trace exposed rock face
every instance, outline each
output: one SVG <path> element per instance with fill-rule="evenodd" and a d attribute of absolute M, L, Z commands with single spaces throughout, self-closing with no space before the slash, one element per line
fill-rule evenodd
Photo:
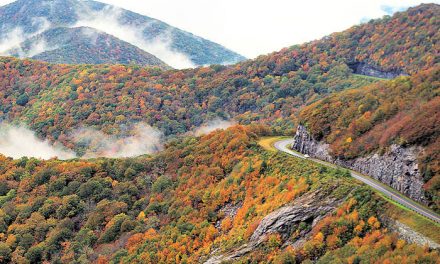
<path fill-rule="evenodd" d="M 332 195 L 331 191 L 337 188 L 330 188 L 327 191 L 319 190 L 309 193 L 295 200 L 294 204 L 282 207 L 269 214 L 261 220 L 259 225 L 254 232 L 247 243 L 236 250 L 227 254 L 220 255 L 212 257 L 204 263 L 207 264 L 215 264 L 240 258 L 250 252 L 264 242 L 270 234 L 276 233 L 280 234 L 283 240 L 287 240 L 296 229 L 301 222 L 310 224 L 312 227 L 329 213 L 339 206 L 344 199 L 339 199 Z M 304 237 L 308 234 L 304 233 L 299 237 Z"/>
<path fill-rule="evenodd" d="M 237 213 L 237 211 L 241 208 L 242 204 L 242 203 L 235 204 L 235 205 L 232 203 L 228 203 L 222 208 L 218 211 L 224 216 L 216 222 L 215 227 L 218 229 L 220 229 L 221 223 L 222 220 L 226 217 L 234 218 Z"/>
<path fill-rule="evenodd" d="M 400 71 L 385 71 L 378 69 L 377 68 L 367 64 L 365 63 L 360 62 L 349 65 L 355 74 L 359 74 L 369 76 L 381 78 L 392 79 L 402 75 L 406 75 L 406 74 Z"/>
<path fill-rule="evenodd" d="M 374 154 L 349 160 L 345 160 L 337 159 L 331 156 L 329 150 L 329 145 L 313 139 L 304 126 L 299 125 L 297 130 L 293 147 L 296 150 L 302 153 L 318 159 L 327 161 L 359 172 L 370 176 L 388 185 L 415 200 L 426 204 L 426 200 L 423 188 L 423 179 L 418 168 L 417 157 L 422 149 L 416 147 L 406 148 L 396 145 L 392 145 L 389 151 L 382 155 Z"/>
<path fill-rule="evenodd" d="M 429 248 L 434 249 L 440 249 L 440 245 L 434 241 L 417 232 L 413 230 L 409 227 L 401 222 L 390 219 L 389 219 L 385 222 L 390 229 L 390 230 L 397 233 L 401 239 L 405 240 L 409 243 L 413 243 L 419 245 L 419 246 L 423 246 L 427 245 Z"/>
<path fill-rule="evenodd" d="M 304 222 L 309 223 L 313 226 L 327 214 L 335 209 L 341 202 L 333 196 L 327 196 L 328 194 L 324 192 L 313 192 L 300 198 L 292 205 L 283 207 L 271 213 L 264 218 L 251 236 L 250 241 L 257 244 L 263 242 L 268 234 L 279 233 L 286 240 L 296 228 L 299 223 Z"/>

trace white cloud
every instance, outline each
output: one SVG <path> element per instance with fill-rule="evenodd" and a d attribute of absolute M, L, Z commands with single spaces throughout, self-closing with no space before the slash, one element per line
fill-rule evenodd
<path fill-rule="evenodd" d="M 16 159 L 26 156 L 44 159 L 48 159 L 56 157 L 60 159 L 66 159 L 75 158 L 75 155 L 72 151 L 66 150 L 64 148 L 52 145 L 46 140 L 39 140 L 32 131 L 22 126 L 13 126 L 2 123 L 0 126 L 0 153 L 6 156 L 12 157 Z"/>
<path fill-rule="evenodd" d="M 81 31 L 82 33 L 88 40 L 92 45 L 96 45 L 97 44 L 98 36 L 97 31 L 93 29 L 88 27 L 83 27 Z"/>
<path fill-rule="evenodd" d="M 50 26 L 50 22 L 45 18 L 43 17 L 33 18 L 33 24 L 37 26 L 38 30 L 32 33 L 25 33 L 23 29 L 19 27 L 10 28 L 5 35 L 0 41 L 0 55 L 11 55 L 11 52 L 15 54 L 16 53 L 21 57 L 31 57 L 45 51 L 49 49 L 44 39 L 42 39 L 36 42 L 31 44 L 30 49 L 26 51 L 23 50 L 20 45 L 26 40 L 47 30 Z"/>
<path fill-rule="evenodd" d="M 195 130 L 194 134 L 197 136 L 199 136 L 211 133 L 213 131 L 221 129 L 226 129 L 237 124 L 233 121 L 229 121 L 218 118 L 215 119 L 210 121 L 204 124 L 200 127 Z"/>
<path fill-rule="evenodd" d="M 13 48 L 17 48 L 26 38 L 21 28 L 14 28 L 7 32 L 6 36 L 2 39 L 0 41 L 0 55 L 9 55 L 9 50 Z"/>
<path fill-rule="evenodd" d="M 190 68 L 195 66 L 190 59 L 184 54 L 173 50 L 171 47 L 173 41 L 170 34 L 165 33 L 157 37 L 151 41 L 146 40 L 143 35 L 143 31 L 151 25 L 148 24 L 139 26 L 129 25 L 122 25 L 119 21 L 121 10 L 117 8 L 106 8 L 100 11 L 85 10 L 78 10 L 78 14 L 81 19 L 73 26 L 78 27 L 90 27 L 107 33 L 132 44 L 149 53 L 154 55 L 169 65 L 177 69 Z"/>
<path fill-rule="evenodd" d="M 138 123 L 125 132 L 131 136 L 119 137 L 109 135 L 97 130 L 89 128 L 83 128 L 75 130 L 71 135 L 73 142 L 86 146 L 86 153 L 80 158 L 92 158 L 103 157 L 114 158 L 133 157 L 156 152 L 163 149 L 162 141 L 163 135 L 160 131 L 147 125 L 142 123 Z M 15 126 L 4 123 L 0 123 L 0 154 L 17 159 L 23 157 L 33 157 L 43 159 L 50 159 L 56 157 L 63 160 L 78 157 L 72 150 L 67 149 L 59 144 L 52 144 L 47 140 L 42 140 L 37 137 L 34 132 L 22 125 Z"/>
<path fill-rule="evenodd" d="M 129 132 L 130 136 L 122 138 L 118 138 L 114 136 L 108 135 L 100 131 L 90 128 L 82 128 L 77 130 L 72 133 L 72 138 L 75 143 L 85 145 L 87 150 L 83 158 L 90 158 L 103 157 L 114 158 L 133 157 L 145 154 L 150 154 L 162 149 L 162 133 L 158 130 L 146 124 L 138 123 Z"/>
<path fill-rule="evenodd" d="M 32 57 L 39 54 L 49 50 L 48 46 L 44 38 L 41 39 L 36 41 L 37 42 L 32 43 L 29 50 L 23 55 L 20 57 Z"/>

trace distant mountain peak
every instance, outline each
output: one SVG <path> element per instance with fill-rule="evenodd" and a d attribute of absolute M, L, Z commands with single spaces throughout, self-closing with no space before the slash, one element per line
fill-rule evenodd
<path fill-rule="evenodd" d="M 32 37 L 21 43 L 19 47 L 11 50 L 8 53 L 16 57 L 28 57 L 53 63 L 82 64 L 112 64 L 116 63 L 125 64 L 135 64 L 143 66 L 157 66 L 167 69 L 170 67 L 155 56 L 144 51 L 137 47 L 104 32 L 88 27 L 74 27 L 72 28 L 62 27 L 52 28 Z"/>
<path fill-rule="evenodd" d="M 95 1 L 83 0 L 19 0 L 0 8 L 0 40 L 0 54 L 15 47 L 21 43 L 50 29 L 58 28 L 87 27 L 102 31 L 153 55 L 174 68 L 184 68 L 210 64 L 223 64 L 234 63 L 245 59 L 244 57 L 225 48 L 220 45 L 169 25 L 158 20 L 116 7 Z M 55 39 L 48 42 L 57 42 Z M 114 61 L 119 64 L 122 61 Z"/>

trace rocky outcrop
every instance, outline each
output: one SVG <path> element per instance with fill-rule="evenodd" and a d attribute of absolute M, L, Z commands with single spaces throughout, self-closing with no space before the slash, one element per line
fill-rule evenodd
<path fill-rule="evenodd" d="M 406 148 L 396 145 L 392 145 L 388 151 L 383 156 L 376 153 L 371 155 L 354 159 L 346 160 L 335 158 L 330 155 L 330 149 L 329 145 L 314 139 L 306 129 L 306 127 L 299 125 L 295 137 L 295 141 L 293 145 L 293 149 L 318 159 L 327 161 L 343 167 L 351 169 L 370 176 L 386 184 L 413 199 L 426 204 L 426 200 L 423 188 L 423 179 L 418 168 L 417 156 L 423 149 L 415 147 Z"/>
<path fill-rule="evenodd" d="M 216 221 L 215 227 L 218 229 L 220 229 L 221 224 L 222 220 L 226 217 L 234 218 L 237 213 L 237 211 L 241 208 L 242 204 L 242 203 L 235 204 L 231 203 L 228 203 L 218 210 L 220 216 L 221 216 L 219 220 Z"/>
<path fill-rule="evenodd" d="M 332 211 L 340 204 L 340 200 L 325 192 L 321 191 L 317 191 L 301 197 L 292 205 L 283 207 L 271 213 L 264 218 L 251 236 L 250 241 L 258 245 L 264 241 L 268 234 L 279 233 L 283 239 L 287 239 L 291 235 L 293 231 L 297 229 L 297 225 L 302 222 L 310 224 L 313 226 L 327 214 Z"/>
<path fill-rule="evenodd" d="M 329 213 L 339 206 L 345 198 L 338 198 L 330 192 L 338 188 L 334 187 L 326 190 L 319 190 L 306 194 L 294 201 L 292 205 L 285 206 L 269 214 L 263 218 L 247 243 L 232 252 L 225 254 L 214 256 L 205 262 L 205 264 L 215 264 L 240 258 L 253 250 L 266 241 L 268 235 L 275 233 L 280 234 L 284 241 L 290 238 L 292 233 L 296 231 L 300 223 L 306 223 L 312 227 Z M 309 229 L 300 234 L 299 238 L 306 237 Z M 289 241 L 291 243 L 296 241 Z"/>
<path fill-rule="evenodd" d="M 356 74 L 364 75 L 369 76 L 380 78 L 392 79 L 397 77 L 399 76 L 406 75 L 404 76 L 408 75 L 401 71 L 384 71 L 370 65 L 366 63 L 361 62 L 357 62 L 357 63 L 350 64 L 349 66 L 353 71 Z"/>
<path fill-rule="evenodd" d="M 427 246 L 432 249 L 440 249 L 440 245 L 434 241 L 419 233 L 415 231 L 408 226 L 398 221 L 393 220 L 388 218 L 385 222 L 388 228 L 392 231 L 398 234 L 400 238 L 408 242 L 408 243 L 412 243 L 416 244 L 420 246 Z"/>

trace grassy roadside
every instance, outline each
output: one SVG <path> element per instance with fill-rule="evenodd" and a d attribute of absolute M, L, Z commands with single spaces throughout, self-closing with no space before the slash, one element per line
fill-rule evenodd
<path fill-rule="evenodd" d="M 262 137 L 258 142 L 259 145 L 267 151 L 274 152 L 278 151 L 275 149 L 274 144 L 275 142 L 291 137 L 283 136 L 279 136 L 275 137 Z"/>
<path fill-rule="evenodd" d="M 388 202 L 384 211 L 386 216 L 396 221 L 398 221 L 408 226 L 413 230 L 431 239 L 435 242 L 440 244 L 440 224 L 435 222 L 420 215 L 412 211 L 390 199 L 380 194 L 381 197 Z"/>
<path fill-rule="evenodd" d="M 369 176 L 356 171 L 339 166 L 329 162 L 320 160 L 313 158 L 308 158 L 308 160 L 313 161 L 324 166 L 327 166 L 333 168 L 338 168 L 342 170 L 347 170 L 353 173 L 359 174 L 366 177 L 371 181 L 375 183 L 385 189 L 386 189 L 391 192 L 396 194 L 400 194 L 398 191 L 387 185 Z M 424 205 L 414 201 L 404 195 L 400 195 L 399 197 L 404 200 L 414 203 L 419 204 L 417 205 L 424 208 L 427 210 L 431 210 L 431 209 Z M 426 220 L 438 225 L 440 225 L 440 224 L 425 217 L 421 215 L 418 215 L 422 218 L 425 218 Z M 406 209 L 406 210 L 410 210 L 409 209 L 398 203 L 394 201 L 394 203 Z M 372 189 L 380 194 L 382 194 L 381 193 L 373 188 Z M 302 154 L 294 150 L 290 150 L 292 151 L 300 154 Z M 382 195 L 385 199 L 387 197 L 383 195 Z"/>
<path fill-rule="evenodd" d="M 440 244 L 440 224 L 433 221 L 423 216 L 416 213 L 394 201 L 390 199 L 378 191 L 370 187 L 373 190 L 379 194 L 384 200 L 388 202 L 384 211 L 387 216 L 392 219 L 400 222 L 406 225 L 415 231 L 427 237 Z M 272 152 L 279 151 L 274 148 L 274 143 L 280 140 L 285 139 L 290 137 L 282 136 L 276 137 L 264 137 L 259 140 L 258 143 L 261 147 L 268 151 Z M 338 166 L 331 163 L 325 162 L 319 160 L 311 159 L 307 159 L 313 161 L 314 161 L 323 166 L 328 166 L 333 168 L 337 168 Z M 372 179 L 378 184 L 391 191 L 395 192 L 395 190 L 388 186 L 376 180 Z M 409 200 L 409 198 L 403 196 L 404 199 Z"/>

